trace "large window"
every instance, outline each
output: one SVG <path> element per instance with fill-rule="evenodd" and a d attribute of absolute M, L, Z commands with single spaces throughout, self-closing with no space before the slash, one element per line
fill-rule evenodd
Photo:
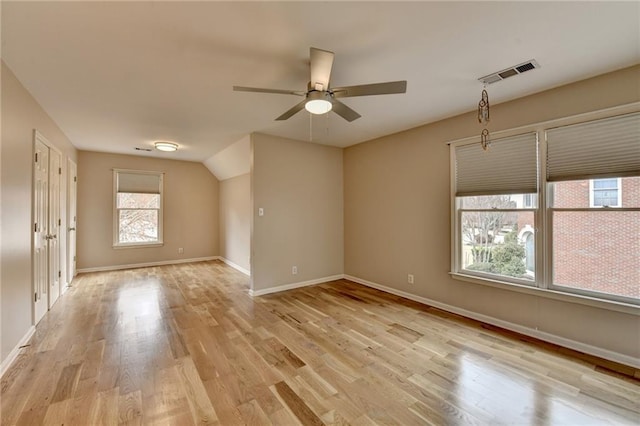
<path fill-rule="evenodd" d="M 162 195 L 163 173 L 157 172 L 122 170 L 114 170 L 114 247 L 126 247 L 162 244 Z"/>
<path fill-rule="evenodd" d="M 452 272 L 462 277 L 523 285 L 640 305 L 640 112 L 582 123 L 545 129 L 530 135 L 521 135 L 496 139 L 485 152 L 476 141 L 452 143 L 452 157 L 455 218 L 452 233 L 453 237 Z M 537 185 L 530 183 L 532 174 Z"/>
<path fill-rule="evenodd" d="M 455 254 L 457 271 L 477 276 L 531 285 L 535 277 L 535 241 L 533 237 L 529 240 L 529 253 L 519 237 L 522 229 L 527 228 L 533 230 L 536 226 L 536 200 L 538 173 L 536 165 L 537 151 L 537 136 L 534 132 L 521 135 L 493 140 L 488 151 L 484 151 L 478 143 L 462 144 L 455 147 L 456 189 L 457 228 L 455 245 L 457 249 Z"/>

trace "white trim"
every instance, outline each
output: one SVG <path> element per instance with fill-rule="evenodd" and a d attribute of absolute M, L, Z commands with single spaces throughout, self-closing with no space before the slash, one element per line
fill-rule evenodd
<path fill-rule="evenodd" d="M 572 292 L 554 290 L 547 288 L 536 287 L 531 284 L 522 284 L 511 282 L 502 281 L 486 277 L 473 276 L 467 274 L 450 272 L 449 274 L 453 279 L 498 288 L 505 290 L 518 292 L 561 301 L 589 306 L 633 315 L 640 316 L 640 306 L 611 299 L 602 299 Z"/>
<path fill-rule="evenodd" d="M 231 267 L 248 276 L 251 276 L 250 271 L 225 258 L 219 255 L 218 259 L 226 264 Z"/>
<path fill-rule="evenodd" d="M 96 272 L 109 271 L 138 268 L 169 265 L 186 263 L 207 261 L 216 260 L 220 260 L 219 256 L 211 256 L 209 257 L 205 257 L 185 259 L 171 260 L 152 262 L 134 264 L 118 265 L 107 266 L 90 268 L 85 268 L 79 269 L 76 271 L 80 274 L 83 273 Z"/>
<path fill-rule="evenodd" d="M 343 279 L 346 277 L 342 274 L 335 275 L 306 281 L 288 284 L 280 285 L 259 290 L 255 291 L 252 289 L 249 290 L 249 295 L 253 297 L 274 293 L 295 289 L 328 282 Z"/>
<path fill-rule="evenodd" d="M 636 368 L 640 368 L 640 360 L 637 358 L 580 342 L 528 327 L 506 321 L 436 301 L 362 279 L 345 274 L 344 278 L 357 283 L 418 302 L 485 323 L 489 324 L 555 344 L 571 349 L 588 354 Z"/>
<path fill-rule="evenodd" d="M 35 326 L 31 326 L 26 333 L 14 348 L 2 362 L 0 365 L 0 378 L 2 377 L 13 363 L 18 356 L 20 352 L 21 347 L 27 344 L 35 332 Z"/>

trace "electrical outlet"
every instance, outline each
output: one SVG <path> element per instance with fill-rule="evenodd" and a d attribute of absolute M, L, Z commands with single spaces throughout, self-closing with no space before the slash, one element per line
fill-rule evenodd
<path fill-rule="evenodd" d="M 297 275 L 298 271 L 297 266 L 293 266 L 292 269 L 292 275 Z"/>
<path fill-rule="evenodd" d="M 408 283 L 410 284 L 414 284 L 414 275 L 412 274 L 408 274 Z"/>
<path fill-rule="evenodd" d="M 181 247 L 179 248 L 178 249 L 178 254 L 182 254 L 184 253 L 184 249 Z"/>
<path fill-rule="evenodd" d="M 258 215 L 260 216 L 264 216 L 264 208 L 258 208 Z"/>

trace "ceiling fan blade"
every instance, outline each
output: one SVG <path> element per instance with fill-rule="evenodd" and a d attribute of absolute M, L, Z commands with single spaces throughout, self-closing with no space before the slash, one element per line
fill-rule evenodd
<path fill-rule="evenodd" d="M 336 113 L 349 122 L 351 122 L 361 117 L 361 115 L 343 103 L 334 99 L 332 103 L 332 111 Z"/>
<path fill-rule="evenodd" d="M 276 121 L 280 121 L 289 119 L 291 117 L 304 108 L 307 101 L 306 99 L 305 99 L 290 109 L 280 116 L 276 118 Z"/>
<path fill-rule="evenodd" d="M 360 96 L 377 95 L 390 94 L 405 93 L 406 91 L 407 81 L 393 81 L 395 82 L 390 82 L 370 84 L 332 88 L 331 90 L 333 94 L 334 98 L 351 97 Z"/>
<path fill-rule="evenodd" d="M 274 89 L 258 88 L 238 86 L 233 86 L 233 90 L 236 91 L 255 92 L 262 93 L 285 94 L 303 96 L 307 93 L 306 92 L 287 90 Z"/>
<path fill-rule="evenodd" d="M 311 72 L 310 89 L 316 89 L 314 90 L 324 91 L 328 89 L 334 57 L 334 53 L 332 52 L 311 47 L 310 50 L 310 68 Z M 323 86 L 319 89 L 315 86 L 318 84 Z"/>

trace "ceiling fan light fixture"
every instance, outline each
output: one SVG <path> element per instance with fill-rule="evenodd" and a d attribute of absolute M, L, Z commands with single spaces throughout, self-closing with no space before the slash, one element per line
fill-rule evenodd
<path fill-rule="evenodd" d="M 156 149 L 160 151 L 169 152 L 173 152 L 177 150 L 178 148 L 178 144 L 171 142 L 161 141 L 159 141 L 154 143 Z"/>
<path fill-rule="evenodd" d="M 307 101 L 305 105 L 305 109 L 311 113 L 319 115 L 327 113 L 332 110 L 331 94 L 328 92 L 313 91 L 308 93 L 307 97 Z"/>

